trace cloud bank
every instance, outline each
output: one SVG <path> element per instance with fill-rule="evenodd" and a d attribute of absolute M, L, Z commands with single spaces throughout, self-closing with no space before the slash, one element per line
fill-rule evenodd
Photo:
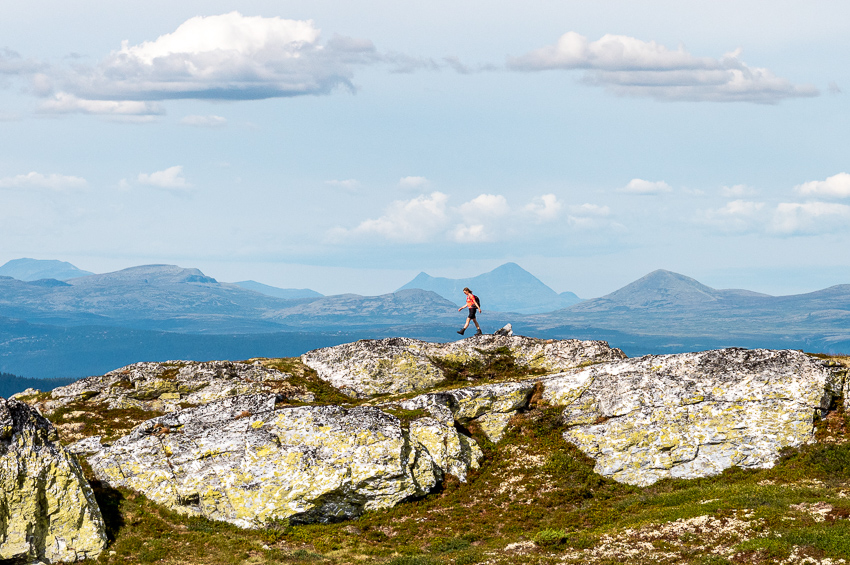
<path fill-rule="evenodd" d="M 568 32 L 561 36 L 556 43 L 507 60 L 509 69 L 528 72 L 548 70 L 585 70 L 583 81 L 589 85 L 601 86 L 618 95 L 645 96 L 667 101 L 706 101 L 729 102 L 740 101 L 773 104 L 787 98 L 813 96 L 819 93 L 812 85 L 794 85 L 764 68 L 750 67 L 740 60 L 740 51 L 729 53 L 718 59 L 692 56 L 681 46 L 674 51 L 653 41 L 645 41 L 628 36 L 607 34 L 595 42 L 575 32 Z"/>
<path fill-rule="evenodd" d="M 609 219 L 610 211 L 608 207 L 589 204 L 569 207 L 569 214 L 563 215 L 565 207 L 553 193 L 536 197 L 522 207 L 511 206 L 504 195 L 482 194 L 457 206 L 449 206 L 449 195 L 436 191 L 430 194 L 391 203 L 378 218 L 368 219 L 351 229 L 339 227 L 329 232 L 329 240 L 334 243 L 350 243 L 361 240 L 374 240 L 400 244 L 409 243 L 417 244 L 438 242 L 473 243 L 492 243 L 534 237 L 536 226 L 540 226 L 545 236 L 551 228 L 543 225 L 561 221 L 561 225 L 573 230 L 590 230 L 609 227 L 623 228 Z"/>
<path fill-rule="evenodd" d="M 44 188 L 59 191 L 69 189 L 85 188 L 88 183 L 84 178 L 57 174 L 50 174 L 46 175 L 38 172 L 29 172 L 31 173 L 18 175 L 11 177 L 0 178 L 0 188 L 18 188 L 22 189 L 31 188 Z"/>

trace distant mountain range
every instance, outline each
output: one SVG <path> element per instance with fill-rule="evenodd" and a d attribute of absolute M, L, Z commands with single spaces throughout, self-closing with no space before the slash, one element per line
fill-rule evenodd
<path fill-rule="evenodd" d="M 161 361 L 178 358 L 203 360 L 296 355 L 313 348 L 367 338 L 406 336 L 435 341 L 454 340 L 465 315 L 456 311 L 465 285 L 481 297 L 484 312 L 478 318 L 488 334 L 510 321 L 516 333 L 547 338 L 604 339 L 632 356 L 650 353 L 667 353 L 732 346 L 805 349 L 809 351 L 850 352 L 850 285 L 839 285 L 808 294 L 775 297 L 745 290 L 716 290 L 688 277 L 663 270 L 656 271 L 612 293 L 547 312 L 539 310 L 577 298 L 558 294 L 515 264 L 507 264 L 481 276 L 465 279 L 441 279 L 422 274 L 394 293 L 370 297 L 351 294 L 324 296 L 309 290 L 280 289 L 246 281 L 240 284 L 222 283 L 196 269 L 165 265 L 140 266 L 110 273 L 59 280 L 51 277 L 27 281 L 0 275 L 0 371 L 28 377 L 79 377 L 102 372 L 140 360 Z"/>
<path fill-rule="evenodd" d="M 527 317 L 525 323 L 540 330 L 561 335 L 575 332 L 577 328 L 592 328 L 596 331 L 614 331 L 632 336 L 628 340 L 636 343 L 653 342 L 652 352 L 662 352 L 725 346 L 799 348 L 816 351 L 850 352 L 850 285 L 838 285 L 811 293 L 777 297 L 745 290 L 717 290 L 704 285 L 693 279 L 673 272 L 658 270 L 608 295 L 583 302 L 559 311 Z"/>
<path fill-rule="evenodd" d="M 41 279 L 54 279 L 62 281 L 93 274 L 93 273 L 79 269 L 70 263 L 56 260 L 41 260 L 26 258 L 22 258 L 9 261 L 0 267 L 0 276 L 7 276 L 23 281 L 33 281 Z"/>
<path fill-rule="evenodd" d="M 399 289 L 420 289 L 432 291 L 460 306 L 466 303 L 462 288 L 469 287 L 480 299 L 483 310 L 529 314 L 548 312 L 570 306 L 582 300 L 572 292 L 558 293 L 515 263 L 507 263 L 491 271 L 471 278 L 453 279 L 431 276 L 423 272 Z"/>
<path fill-rule="evenodd" d="M 269 296 L 286 299 L 315 298 L 323 296 L 322 294 L 310 289 L 285 289 L 271 286 L 251 280 L 233 283 L 238 286 L 250 290 Z"/>

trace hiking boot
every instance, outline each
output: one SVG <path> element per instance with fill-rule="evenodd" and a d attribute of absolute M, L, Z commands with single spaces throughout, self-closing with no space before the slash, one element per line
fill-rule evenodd
<path fill-rule="evenodd" d="M 483 335 L 483 331 L 482 333 L 481 329 L 478 329 L 474 335 L 476 336 Z"/>
<path fill-rule="evenodd" d="M 465 331 L 465 327 L 464 329 L 458 330 L 457 333 L 461 335 L 463 335 Z"/>

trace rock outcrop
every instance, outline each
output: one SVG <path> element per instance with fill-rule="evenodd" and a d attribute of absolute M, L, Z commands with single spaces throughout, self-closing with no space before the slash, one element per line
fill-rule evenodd
<path fill-rule="evenodd" d="M 565 439 L 573 443 L 596 461 L 595 471 L 619 481 L 639 485 L 647 485 L 663 478 L 694 478 L 714 475 L 732 466 L 747 468 L 768 468 L 774 464 L 782 448 L 798 446 L 813 440 L 814 418 L 827 410 L 833 397 L 841 395 L 842 380 L 822 362 L 797 351 L 725 349 L 695 353 L 645 357 L 614 362 L 571 371 L 542 380 L 544 388 L 543 399 L 556 406 L 564 406 Z"/>
<path fill-rule="evenodd" d="M 603 362 L 626 358 L 623 352 L 601 341 L 561 340 L 544 340 L 520 336 L 481 335 L 450 343 L 433 343 L 407 338 L 391 338 L 380 340 L 365 340 L 311 351 L 301 356 L 303 363 L 316 371 L 319 377 L 352 397 L 366 398 L 381 394 L 392 394 L 422 391 L 440 384 L 445 377 L 435 358 L 458 362 L 485 359 L 485 354 L 501 348 L 509 349 L 518 365 L 555 373 L 584 364 Z"/>
<path fill-rule="evenodd" d="M 109 447 L 89 438 L 73 447 L 85 454 L 97 478 L 111 485 L 131 488 L 168 507 L 186 513 L 227 521 L 242 527 L 259 527 L 275 520 L 310 521 L 333 521 L 357 516 L 367 510 L 390 507 L 405 499 L 424 495 L 441 482 L 446 472 L 465 480 L 468 471 L 477 467 L 482 454 L 475 441 L 458 433 L 450 423 L 427 416 L 413 420 L 406 429 L 399 418 L 373 407 L 307 406 L 275 408 L 275 395 L 243 395 L 172 413 L 145 422 Z"/>
<path fill-rule="evenodd" d="M 50 562 L 68 562 L 97 557 L 107 544 L 103 520 L 92 491 L 76 459 L 57 443 L 55 428 L 33 408 L 15 400 L 0 399 L 0 511 L 0 561 L 13 563 Z"/>
<path fill-rule="evenodd" d="M 248 394 L 271 393 L 308 402 L 314 399 L 309 393 L 286 382 L 292 375 L 257 363 L 251 364 L 226 361 L 197 362 L 185 361 L 172 361 L 163 363 L 143 362 L 116 369 L 104 375 L 85 378 L 66 386 L 54 389 L 50 394 L 50 398 L 36 405 L 47 415 L 57 408 L 75 401 L 90 400 L 102 403 L 109 408 L 136 408 L 149 411 L 170 412 L 189 406 L 195 406 L 233 396 Z"/>

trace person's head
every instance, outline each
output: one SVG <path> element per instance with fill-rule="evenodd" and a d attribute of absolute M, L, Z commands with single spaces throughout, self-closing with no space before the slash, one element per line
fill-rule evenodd
<path fill-rule="evenodd" d="M 467 287 L 466 286 L 463 290 L 464 293 L 466 294 L 470 294 L 473 292 Z"/>

